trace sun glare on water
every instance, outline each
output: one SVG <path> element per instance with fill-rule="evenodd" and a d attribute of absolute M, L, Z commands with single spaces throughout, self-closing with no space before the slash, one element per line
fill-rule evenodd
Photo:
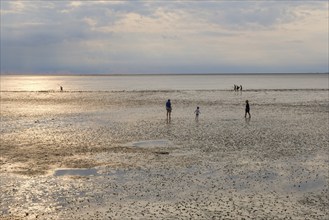
<path fill-rule="evenodd" d="M 59 91 L 60 87 L 60 81 L 57 77 L 49 76 L 5 76 L 1 77 L 1 91 Z"/>

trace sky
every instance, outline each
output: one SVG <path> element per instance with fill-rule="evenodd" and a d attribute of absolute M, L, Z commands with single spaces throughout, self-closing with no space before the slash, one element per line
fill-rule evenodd
<path fill-rule="evenodd" d="M 25 1 L 1 0 L 1 74 L 119 74 L 194 73 L 265 73 L 328 72 L 328 49 L 329 33 L 328 14 L 329 4 L 327 0 L 319 1 L 315 0 L 309 1 L 296 0 L 292 1 L 281 0 L 273 1 L 194 1 L 138 1 L 110 1 L 24 0 Z"/>

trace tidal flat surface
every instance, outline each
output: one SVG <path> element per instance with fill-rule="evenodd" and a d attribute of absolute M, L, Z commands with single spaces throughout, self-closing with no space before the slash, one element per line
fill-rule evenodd
<path fill-rule="evenodd" d="M 328 219 L 329 196 L 328 184 L 329 178 L 328 123 L 329 117 L 328 90 L 261 90 L 237 92 L 212 90 L 208 91 L 185 90 L 177 91 L 74 92 L 1 92 L 0 193 L 0 219 L 193 219 Z M 166 120 L 165 101 L 171 98 L 173 109 L 171 121 Z M 250 104 L 252 118 L 244 119 L 244 105 L 247 98 Z M 195 120 L 194 110 L 200 105 L 201 115 Z"/>

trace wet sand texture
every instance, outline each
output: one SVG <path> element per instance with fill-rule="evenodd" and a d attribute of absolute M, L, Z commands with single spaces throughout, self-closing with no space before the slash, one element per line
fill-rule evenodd
<path fill-rule="evenodd" d="M 328 132 L 328 90 L 245 91 L 241 92 L 209 91 L 81 92 L 1 92 L 0 197 L 0 219 L 324 219 L 328 219 L 329 214 L 328 183 Z M 171 123 L 166 122 L 165 102 L 169 97 L 172 101 L 173 110 Z M 250 103 L 252 119 L 244 119 L 244 105 L 247 98 Z M 201 114 L 196 122 L 194 112 L 196 106 L 200 106 Z"/>

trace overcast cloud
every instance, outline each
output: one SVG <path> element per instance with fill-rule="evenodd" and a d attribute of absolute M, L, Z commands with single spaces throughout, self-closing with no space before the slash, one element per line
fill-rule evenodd
<path fill-rule="evenodd" d="M 17 1 L 1 0 L 1 73 L 20 73 L 51 74 L 69 73 L 88 74 L 155 73 L 209 73 L 284 72 L 328 72 L 328 1 L 159 1 L 26 1 Z"/>

